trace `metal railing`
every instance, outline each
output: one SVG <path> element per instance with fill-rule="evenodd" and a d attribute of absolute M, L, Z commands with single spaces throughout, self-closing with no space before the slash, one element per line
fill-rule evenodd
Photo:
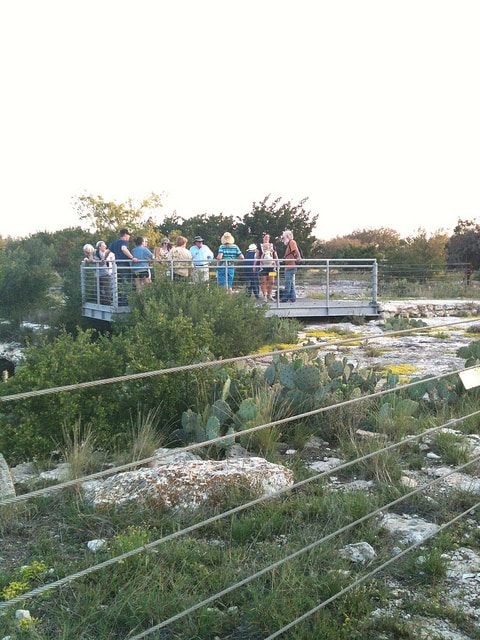
<path fill-rule="evenodd" d="M 309 301 L 322 300 L 322 304 L 329 306 L 333 301 L 344 300 L 356 301 L 367 300 L 373 304 L 377 304 L 378 284 L 378 268 L 376 259 L 305 259 L 301 265 L 295 265 L 295 285 L 299 299 L 305 304 Z M 83 315 L 92 316 L 92 311 L 107 311 L 111 313 L 129 312 L 128 295 L 136 288 L 135 267 L 128 261 L 118 261 L 109 267 L 97 262 L 81 263 L 81 291 Z M 205 265 L 196 265 L 180 260 L 164 260 L 153 264 L 149 267 L 151 279 L 164 278 L 194 284 L 217 284 L 223 281 L 228 289 L 228 278 L 233 276 L 232 287 L 233 291 L 253 296 L 258 292 L 261 298 L 262 274 L 257 266 L 254 271 L 247 260 L 219 261 L 214 260 Z M 281 296 L 285 283 L 285 273 L 292 265 L 283 259 L 277 259 L 267 273 L 272 293 L 269 303 L 274 307 L 282 306 Z"/>

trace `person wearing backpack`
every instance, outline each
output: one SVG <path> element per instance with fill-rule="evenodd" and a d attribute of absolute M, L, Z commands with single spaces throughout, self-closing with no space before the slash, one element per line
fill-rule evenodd
<path fill-rule="evenodd" d="M 280 238 L 286 246 L 284 258 L 284 268 L 285 272 L 284 279 L 284 291 L 280 301 L 283 302 L 295 303 L 296 299 L 295 278 L 297 270 L 297 265 L 301 258 L 301 254 L 297 244 L 293 237 L 293 233 L 289 230 L 285 230 Z"/>
<path fill-rule="evenodd" d="M 262 242 L 259 247 L 259 255 L 258 259 L 260 286 L 264 301 L 275 300 L 272 294 L 275 281 L 276 269 L 277 265 L 278 255 L 274 246 L 270 241 L 270 235 L 266 233 L 262 237 Z"/>

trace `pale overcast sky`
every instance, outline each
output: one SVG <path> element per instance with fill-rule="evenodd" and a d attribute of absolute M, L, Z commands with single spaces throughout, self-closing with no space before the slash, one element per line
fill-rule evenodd
<path fill-rule="evenodd" d="M 476 0 L 130 0 L 3 0 L 0 4 L 2 98 L 0 104 L 0 179 L 1 235 L 25 235 L 40 230 L 53 230 L 79 224 L 70 199 L 84 192 L 119 201 L 154 193 L 165 193 L 163 213 L 244 215 L 267 194 L 296 202 L 308 196 L 307 208 L 319 216 L 316 237 L 326 239 L 362 228 L 391 227 L 405 237 L 421 229 L 451 231 L 458 220 L 480 218 L 480 96 L 478 67 L 480 58 L 480 3 Z"/>

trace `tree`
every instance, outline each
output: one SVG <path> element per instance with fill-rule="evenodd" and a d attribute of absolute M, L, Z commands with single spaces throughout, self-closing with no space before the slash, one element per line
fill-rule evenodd
<path fill-rule="evenodd" d="M 450 264 L 459 263 L 470 263 L 475 270 L 480 268 L 480 225 L 472 221 L 459 219 L 454 231 L 448 242 L 448 261 Z"/>
<path fill-rule="evenodd" d="M 152 217 L 152 213 L 162 206 L 162 195 L 152 193 L 139 202 L 129 198 L 125 203 L 118 203 L 114 201 L 107 201 L 101 196 L 83 194 L 74 198 L 74 207 L 78 213 L 79 219 L 87 223 L 90 230 L 102 236 L 110 237 L 113 233 L 117 234 L 121 228 L 126 227 L 134 233 L 139 232 L 143 233 L 146 228 L 152 229 L 155 224 Z"/>
<path fill-rule="evenodd" d="M 163 236 L 172 239 L 179 235 L 185 236 L 188 240 L 189 245 L 193 243 L 193 238 L 197 235 L 201 235 L 205 240 L 207 245 L 211 248 L 215 255 L 220 243 L 220 239 L 225 231 L 230 231 L 235 237 L 237 242 L 237 230 L 238 222 L 231 216 L 202 214 L 186 219 L 182 218 L 175 213 L 169 218 L 165 218 L 162 224 L 158 225 L 157 228 Z"/>
<path fill-rule="evenodd" d="M 290 201 L 281 204 L 281 197 L 269 202 L 270 194 L 258 203 L 253 203 L 251 212 L 245 215 L 237 227 L 237 242 L 247 245 L 252 242 L 260 242 L 264 232 L 269 233 L 273 241 L 277 243 L 284 230 L 289 228 L 293 233 L 295 239 L 301 248 L 305 258 L 311 255 L 314 239 L 311 234 L 319 215 L 313 215 L 303 207 L 308 198 L 300 200 L 299 204 L 294 204 Z"/>
<path fill-rule="evenodd" d="M 378 260 L 385 259 L 390 252 L 400 244 L 400 235 L 393 229 L 383 227 L 376 229 L 370 229 L 356 230 L 345 236 L 339 236 L 329 241 L 317 245 L 316 249 L 322 258 L 353 259 L 375 258 Z"/>
<path fill-rule="evenodd" d="M 383 275 L 405 278 L 412 280 L 420 280 L 430 279 L 435 276 L 443 276 L 446 266 L 448 235 L 440 230 L 428 236 L 424 229 L 417 229 L 417 236 L 411 236 L 401 240 L 399 244 L 386 254 L 386 261 L 381 268 Z"/>
<path fill-rule="evenodd" d="M 49 290 L 56 280 L 55 272 L 52 265 L 53 259 L 53 251 L 47 247 L 40 239 L 33 237 L 13 242 L 0 252 L 0 295 L 2 316 L 11 320 L 16 325 L 27 319 L 32 318 L 32 314 L 38 309 L 51 306 Z"/>

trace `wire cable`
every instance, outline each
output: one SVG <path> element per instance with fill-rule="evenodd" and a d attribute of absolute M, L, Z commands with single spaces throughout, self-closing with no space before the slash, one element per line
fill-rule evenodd
<path fill-rule="evenodd" d="M 230 364 L 250 359 L 258 359 L 288 353 L 293 353 L 322 348 L 320 344 L 317 343 L 280 350 L 275 350 L 264 353 L 203 362 L 132 374 L 97 380 L 83 382 L 45 389 L 34 390 L 10 395 L 0 396 L 0 403 L 20 400 L 63 392 L 71 391 L 98 386 L 118 383 L 174 373 L 183 372 L 215 366 Z M 431 327 L 420 327 L 388 332 L 381 335 L 361 338 L 363 342 L 401 335 L 430 330 L 472 322 L 472 319 Z M 328 343 L 331 346 L 346 344 L 351 344 L 354 339 L 353 337 Z"/>
<path fill-rule="evenodd" d="M 433 381 L 443 379 L 462 372 L 478 368 L 477 364 L 472 367 L 445 373 L 390 388 L 380 390 L 367 395 L 349 399 L 339 403 L 325 406 L 306 412 L 283 418 L 236 432 L 233 437 L 237 438 L 254 433 L 261 430 L 294 422 L 330 411 L 363 402 L 382 397 L 389 394 L 398 392 Z M 9 504 L 14 504 L 31 498 L 49 494 L 54 490 L 59 490 L 70 486 L 74 486 L 84 482 L 108 476 L 126 470 L 170 457 L 173 453 L 170 451 L 162 455 L 150 457 L 98 472 L 76 479 L 65 481 L 56 485 L 37 490 L 24 494 L 0 500 L 0 507 Z M 231 440 L 232 435 L 224 435 L 204 442 L 196 443 L 175 450 L 175 454 L 194 451 L 223 442 Z M 475 412 L 468 417 L 473 417 L 478 412 Z"/>
<path fill-rule="evenodd" d="M 340 534 L 348 531 L 360 524 L 409 498 L 442 481 L 450 475 L 480 460 L 480 455 L 455 470 L 420 487 L 383 506 L 372 511 L 351 523 L 329 534 L 291 554 L 267 566 L 244 579 L 209 597 L 160 623 L 137 635 L 133 636 L 129 636 L 129 640 L 139 640 L 144 637 L 171 624 L 222 597 L 283 565 L 287 562 L 294 559 L 326 542 Z M 475 507 L 471 507 L 453 520 L 455 521 L 472 511 Z M 387 566 L 401 554 L 399 554 L 384 565 Z M 379 571 L 384 566 L 382 565 L 375 573 Z M 285 628 L 286 631 L 290 626 Z"/>
<path fill-rule="evenodd" d="M 343 471 L 354 465 L 384 453 L 400 447 L 426 435 L 433 433 L 447 425 L 451 426 L 454 422 L 450 421 L 444 425 L 436 426 L 406 440 L 393 444 L 327 470 L 298 482 L 289 487 L 285 487 L 267 496 L 263 496 L 200 522 L 124 553 L 65 577 L 34 589 L 4 603 L 0 603 L 0 611 L 4 608 L 54 589 L 65 584 L 71 583 L 77 579 L 118 563 L 126 559 L 147 551 L 167 542 L 175 539 L 218 521 L 241 512 L 251 507 L 271 499 L 277 498 L 286 493 L 296 490 L 309 483 L 323 478 L 334 472 Z M 440 479 L 432 482 L 432 484 L 473 463 L 476 459 L 466 463 Z M 469 416 L 462 417 L 457 421 L 462 421 L 480 412 L 480 410 Z M 411 493 L 413 495 L 429 485 L 429 483 Z M 406 494 L 403 500 L 411 494 Z M 396 500 L 391 504 L 396 504 Z"/>
<path fill-rule="evenodd" d="M 477 503 L 442 525 L 440 525 L 438 530 L 427 534 L 420 540 L 412 544 L 371 571 L 318 605 L 267 637 L 263 640 L 273 640 L 309 617 L 318 611 L 355 588 L 395 562 L 414 549 L 425 544 L 429 540 L 437 535 L 470 513 L 475 511 L 480 505 L 480 502 Z M 135 638 L 130 639 L 135 640 Z"/>

